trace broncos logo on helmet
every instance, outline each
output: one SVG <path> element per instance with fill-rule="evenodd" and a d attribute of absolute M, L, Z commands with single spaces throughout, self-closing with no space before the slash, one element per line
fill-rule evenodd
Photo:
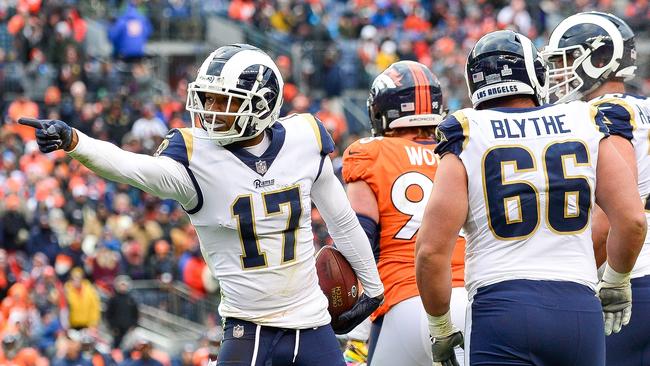
<path fill-rule="evenodd" d="M 367 102 L 367 107 L 373 136 L 383 136 L 386 132 L 396 128 L 412 127 L 435 126 L 441 122 L 444 116 L 442 100 L 442 92 L 437 77 L 425 66 L 417 62 L 409 61 L 401 61 L 393 64 L 374 79 Z"/>
<path fill-rule="evenodd" d="M 636 69 L 636 54 L 634 33 L 624 21 L 614 15 L 600 12 L 586 12 L 571 16 L 562 21 L 552 32 L 548 45 L 542 53 L 551 65 L 550 74 L 551 85 L 549 91 L 555 102 L 564 102 L 579 99 L 593 91 L 608 80 L 628 81 L 634 77 Z"/>
<path fill-rule="evenodd" d="M 186 108 L 191 114 L 193 133 L 194 137 L 211 139 L 222 146 L 235 142 L 250 139 L 256 136 L 277 120 L 282 103 L 283 80 L 277 67 L 270 57 L 258 48 L 243 44 L 234 44 L 218 48 L 208 56 L 202 64 L 194 82 L 189 83 Z M 227 97 L 227 104 L 224 111 L 214 111 L 206 107 L 206 93 L 218 94 Z M 235 122 L 225 131 L 219 131 L 220 121 L 227 116 L 236 116 Z M 241 104 L 234 113 L 231 108 L 235 101 Z"/>

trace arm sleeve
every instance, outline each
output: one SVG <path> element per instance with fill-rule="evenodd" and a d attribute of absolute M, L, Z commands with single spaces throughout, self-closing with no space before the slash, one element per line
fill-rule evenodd
<path fill-rule="evenodd" d="M 311 192 L 313 200 L 326 223 L 330 234 L 336 244 L 337 249 L 344 255 L 351 265 L 369 297 L 375 297 L 383 294 L 383 288 L 374 259 L 372 250 L 367 237 L 348 201 L 343 187 L 334 174 L 331 160 L 326 156 L 320 178 L 315 182 Z"/>
<path fill-rule="evenodd" d="M 91 138 L 77 130 L 79 141 L 75 149 L 68 153 L 72 157 L 103 178 L 116 182 L 129 184 L 155 196 L 165 199 L 173 199 L 179 202 L 184 208 L 191 208 L 197 205 L 198 200 L 198 194 L 186 168 L 180 163 L 168 157 L 162 156 L 157 157 L 132 153 L 121 149 L 111 143 Z"/>

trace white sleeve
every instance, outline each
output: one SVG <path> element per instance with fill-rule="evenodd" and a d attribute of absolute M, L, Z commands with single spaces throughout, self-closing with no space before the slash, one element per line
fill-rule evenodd
<path fill-rule="evenodd" d="M 341 252 L 350 263 L 369 297 L 375 297 L 383 294 L 383 288 L 374 259 L 370 243 L 357 218 L 349 202 L 341 184 L 334 174 L 330 157 L 325 157 L 321 174 L 314 183 L 311 193 L 314 202 L 327 225 L 329 233 L 336 244 L 337 249 Z"/>
<path fill-rule="evenodd" d="M 186 209 L 190 209 L 196 206 L 198 202 L 198 194 L 186 169 L 183 165 L 168 157 L 157 157 L 125 151 L 110 143 L 92 138 L 76 130 L 79 140 L 75 148 L 67 154 L 72 157 L 103 178 L 116 182 L 129 184 L 155 196 L 165 199 L 173 199 L 177 201 Z"/>

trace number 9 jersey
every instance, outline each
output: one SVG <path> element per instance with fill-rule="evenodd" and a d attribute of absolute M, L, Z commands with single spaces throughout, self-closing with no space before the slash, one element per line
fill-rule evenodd
<path fill-rule="evenodd" d="M 343 156 L 343 178 L 346 183 L 362 180 L 369 185 L 375 195 L 378 205 L 380 233 L 378 243 L 372 243 L 381 280 L 384 285 L 385 302 L 370 316 L 373 320 L 383 315 L 395 305 L 402 301 L 419 295 L 416 283 L 414 262 L 416 234 L 420 227 L 424 210 L 432 189 L 437 166 L 437 158 L 434 152 L 435 143 L 432 139 L 414 140 L 398 137 L 370 137 L 360 139 L 348 147 Z M 464 283 L 464 264 L 463 259 L 464 239 L 460 236 L 452 260 L 453 287 L 462 287 Z"/>
<path fill-rule="evenodd" d="M 591 212 L 595 198 L 596 167 L 600 140 L 608 135 L 601 112 L 584 102 L 573 102 L 568 104 L 548 105 L 532 108 L 497 108 L 486 110 L 465 109 L 455 113 L 439 126 L 437 132 L 438 145 L 436 151 L 441 157 L 448 153 L 456 154 L 464 164 L 468 177 L 469 212 L 464 227 L 467 234 L 466 260 L 466 285 L 471 299 L 477 288 L 503 281 L 517 279 L 570 281 L 582 284 L 594 289 L 597 281 L 596 268 L 591 237 Z"/>

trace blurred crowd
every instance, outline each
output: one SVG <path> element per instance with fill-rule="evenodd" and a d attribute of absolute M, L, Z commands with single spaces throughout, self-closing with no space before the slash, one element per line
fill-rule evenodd
<path fill-rule="evenodd" d="M 515 30 L 528 36 L 540 47 L 544 45 L 550 32 L 566 16 L 582 11 L 595 10 L 614 13 L 625 18 L 636 32 L 642 33 L 648 30 L 650 8 L 647 1 L 580 0 L 576 1 L 525 0 L 469 1 L 403 0 L 306 1 L 302 0 L 266 1 L 236 0 L 229 3 L 228 14 L 231 18 L 254 26 L 282 43 L 300 42 L 302 50 L 297 70 L 300 77 L 305 79 L 310 90 L 316 88 L 327 98 L 337 97 L 348 89 L 366 89 L 374 77 L 392 63 L 401 60 L 415 60 L 429 66 L 440 79 L 448 106 L 452 111 L 468 105 L 468 97 L 465 88 L 463 64 L 471 47 L 484 33 L 506 28 Z M 285 93 L 285 100 L 291 102 L 297 91 L 291 86 Z M 312 110 L 318 110 L 318 103 L 314 102 Z"/>
<path fill-rule="evenodd" d="M 145 54 L 145 43 L 161 28 L 161 16 L 173 25 L 192 19 L 200 30 L 205 16 L 191 17 L 197 6 L 201 15 L 224 16 L 258 30 L 259 34 L 286 45 L 300 45 L 298 54 L 264 48 L 273 55 L 286 82 L 282 114 L 314 112 L 330 131 L 339 149 L 332 154 L 336 167 L 340 167 L 340 153 L 365 130 L 351 125 L 341 97 L 350 89 L 365 93 L 373 77 L 397 60 L 416 60 L 430 67 L 440 78 L 448 108 L 452 111 L 468 105 L 462 66 L 469 48 L 486 32 L 503 28 L 516 29 L 543 45 L 549 32 L 566 14 L 595 9 L 612 12 L 627 18 L 634 30 L 647 31 L 650 8 L 647 1 L 569 0 L 438 1 L 434 0 L 266 0 L 260 1 L 244 0 L 201 2 L 197 0 L 113 0 L 99 3 L 91 0 L 0 0 L 0 243 L 0 364 L 14 359 L 18 365 L 68 365 L 82 359 L 96 365 L 114 362 L 138 366 L 152 354 L 165 364 L 197 365 L 210 343 L 215 349 L 220 336 L 205 337 L 202 344 L 188 344 L 179 355 L 162 355 L 145 339 L 121 341 L 138 324 L 140 299 L 131 295 L 131 281 L 149 280 L 162 285 L 181 282 L 197 300 L 215 293 L 218 287 L 203 262 L 195 232 L 178 203 L 160 200 L 127 185 L 104 181 L 61 152 L 44 155 L 39 152 L 31 129 L 17 124 L 18 117 L 62 119 L 86 134 L 111 142 L 133 152 L 152 154 L 170 128 L 189 126 L 189 116 L 184 109 L 187 85 L 204 54 L 187 63 L 176 64 L 169 75 L 158 75 L 154 60 Z M 317 209 L 312 210 L 315 246 L 332 243 Z M 103 18 L 85 14 L 83 9 L 101 6 L 112 9 Z M 99 56 L 104 43 L 110 45 L 109 57 Z M 645 91 L 650 84 L 643 82 L 638 88 Z"/>

